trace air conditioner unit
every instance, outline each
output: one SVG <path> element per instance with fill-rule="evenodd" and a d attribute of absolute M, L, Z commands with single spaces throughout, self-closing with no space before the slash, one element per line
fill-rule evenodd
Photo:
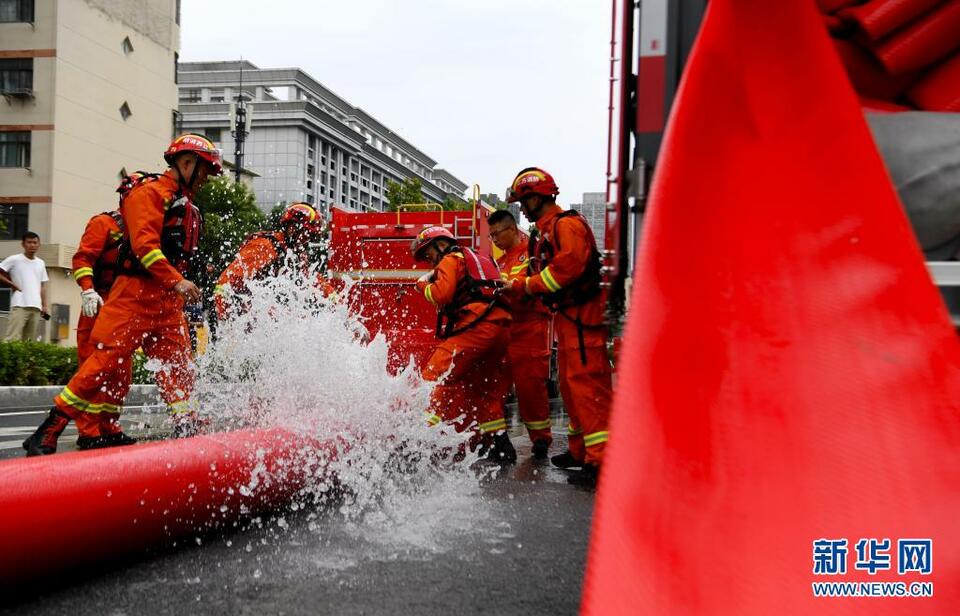
<path fill-rule="evenodd" d="M 34 93 L 32 89 L 28 88 L 15 88 L 13 89 L 7 89 L 0 91 L 0 92 L 4 97 L 21 98 L 25 99 L 34 97 Z"/>

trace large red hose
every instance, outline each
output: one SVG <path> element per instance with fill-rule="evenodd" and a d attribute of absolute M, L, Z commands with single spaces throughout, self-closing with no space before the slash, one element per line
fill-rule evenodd
<path fill-rule="evenodd" d="M 924 68 L 944 58 L 960 47 L 960 2 L 948 2 L 919 18 L 907 26 L 898 30 L 878 43 L 872 51 L 890 74 L 897 75 Z"/>
<path fill-rule="evenodd" d="M 312 473 L 322 471 L 333 450 L 283 429 L 249 430 L 105 450 L 59 454 L 47 457 L 12 460 L 0 463 L 0 586 L 7 586 L 45 574 L 89 563 L 94 563 L 164 545 L 178 537 L 195 536 L 217 526 L 286 505 Z"/>
<path fill-rule="evenodd" d="M 927 12 L 943 0 L 872 0 L 864 4 L 843 9 L 839 14 L 842 19 L 855 23 L 860 30 L 871 40 L 876 41 Z"/>

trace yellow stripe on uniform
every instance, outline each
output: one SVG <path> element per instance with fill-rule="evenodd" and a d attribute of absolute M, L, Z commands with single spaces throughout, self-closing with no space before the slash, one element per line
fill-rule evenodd
<path fill-rule="evenodd" d="M 576 436 L 581 434 L 582 430 L 574 428 L 575 427 L 572 424 L 568 425 L 568 436 Z"/>
<path fill-rule="evenodd" d="M 431 413 L 426 413 L 426 419 L 428 426 L 434 426 L 440 423 L 442 419 L 438 415 Z"/>
<path fill-rule="evenodd" d="M 68 405 L 79 411 L 85 411 L 90 407 L 91 403 L 75 395 L 68 387 L 64 387 L 58 396 L 62 400 Z"/>
<path fill-rule="evenodd" d="M 584 440 L 584 446 L 589 447 L 601 444 L 607 442 L 609 437 L 609 431 L 602 431 L 600 432 L 596 432 L 585 435 Z"/>
<path fill-rule="evenodd" d="M 186 400 L 174 402 L 169 404 L 167 408 L 167 412 L 172 415 L 186 414 L 192 411 L 192 408 L 190 402 Z"/>
<path fill-rule="evenodd" d="M 542 421 L 524 422 L 524 425 L 530 430 L 540 430 L 549 429 L 551 426 L 551 420 L 544 420 Z"/>
<path fill-rule="evenodd" d="M 523 272 L 528 269 L 528 264 L 525 262 L 510 269 L 510 273 L 515 275 Z"/>
<path fill-rule="evenodd" d="M 89 276 L 93 276 L 93 269 L 90 267 L 83 267 L 75 270 L 73 274 L 75 280 L 78 280 L 84 277 Z"/>
<path fill-rule="evenodd" d="M 426 298 L 431 304 L 436 305 L 436 303 L 432 296 L 432 283 L 424 288 L 424 294 Z"/>
<path fill-rule="evenodd" d="M 486 433 L 499 431 L 507 428 L 506 420 L 504 418 L 500 418 L 495 420 L 483 423 L 479 425 L 479 429 L 481 433 Z"/>
<path fill-rule="evenodd" d="M 549 265 L 541 271 L 541 278 L 546 286 L 551 292 L 555 292 L 559 291 L 562 287 L 556 281 L 551 271 Z"/>
<path fill-rule="evenodd" d="M 147 268 L 158 261 L 166 258 L 160 249 L 154 249 L 150 251 L 140 259 L 142 264 Z"/>

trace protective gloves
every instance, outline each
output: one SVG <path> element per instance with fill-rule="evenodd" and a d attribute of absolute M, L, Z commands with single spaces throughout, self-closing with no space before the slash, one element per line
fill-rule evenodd
<path fill-rule="evenodd" d="M 94 317 L 98 312 L 104 302 L 100 295 L 93 289 L 88 289 L 81 292 L 81 297 L 82 305 L 81 309 L 84 316 L 89 317 Z"/>

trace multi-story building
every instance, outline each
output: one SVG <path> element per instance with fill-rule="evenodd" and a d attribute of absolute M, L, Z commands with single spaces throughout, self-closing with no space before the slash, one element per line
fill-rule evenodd
<path fill-rule="evenodd" d="M 313 204 L 325 212 L 333 204 L 359 210 L 383 211 L 389 203 L 385 193 L 388 181 L 399 182 L 406 178 L 419 178 L 426 201 L 441 203 L 448 197 L 460 198 L 468 186 L 446 170 L 435 167 L 437 162 L 361 109 L 350 104 L 305 72 L 296 68 L 260 68 L 248 61 L 186 62 L 179 65 L 179 108 L 183 130 L 204 134 L 224 150 L 227 160 L 235 160 L 235 140 L 232 133 L 231 115 L 238 99 L 242 98 L 248 114 L 248 134 L 244 146 L 243 167 L 256 173 L 253 183 L 258 203 L 266 211 L 278 204 L 301 201 Z"/>
<path fill-rule="evenodd" d="M 604 192 L 587 192 L 583 194 L 582 203 L 578 204 L 571 204 L 571 208 L 580 212 L 588 222 L 595 236 L 598 246 L 602 248 L 604 244 L 606 225 L 606 197 Z"/>
<path fill-rule="evenodd" d="M 162 152 L 172 137 L 177 97 L 175 70 L 179 38 L 179 0 L 139 0 L 135 5 L 111 0 L 0 0 L 0 163 L 0 259 L 21 251 L 20 236 L 29 229 L 41 235 L 41 255 L 48 267 L 48 295 L 55 318 L 45 330 L 45 338 L 67 344 L 75 341 L 74 329 L 79 312 L 79 289 L 70 277 L 71 260 L 88 219 L 94 214 L 117 207 L 116 187 L 123 170 L 163 168 Z M 0 315 L 4 321 L 9 304 L 9 289 L 0 289 Z"/>

